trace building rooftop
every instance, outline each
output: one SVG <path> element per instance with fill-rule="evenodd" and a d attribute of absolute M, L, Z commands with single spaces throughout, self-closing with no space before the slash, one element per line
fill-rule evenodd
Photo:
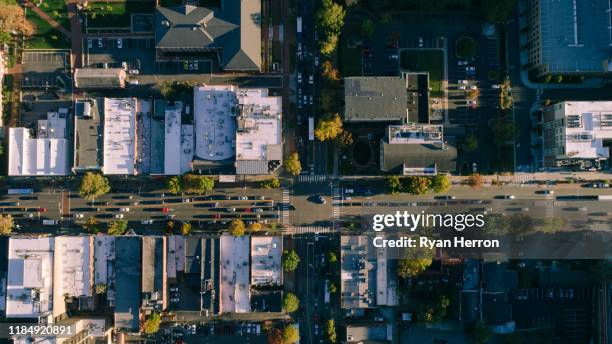
<path fill-rule="evenodd" d="M 96 88 L 100 89 L 109 88 L 121 88 L 125 87 L 126 71 L 121 68 L 76 68 L 74 72 L 75 88 Z"/>
<path fill-rule="evenodd" d="M 408 114 L 407 107 L 408 103 L 407 80 L 401 77 L 349 77 L 345 79 L 345 115 L 344 117 L 346 121 L 400 121 L 407 120 Z"/>
<path fill-rule="evenodd" d="M 282 237 L 278 236 L 251 236 L 251 285 L 278 285 L 282 284 L 282 269 L 281 265 L 282 247 Z"/>
<path fill-rule="evenodd" d="M 220 60 L 225 70 L 252 70 L 259 71 L 261 66 L 261 0 L 244 1 L 240 0 L 226 0 L 221 2 L 222 8 L 207 8 L 188 5 L 170 8 L 158 7 L 156 11 L 155 27 L 156 47 L 161 54 L 192 54 L 212 52 L 218 52 Z"/>
<path fill-rule="evenodd" d="M 565 128 L 565 154 L 570 157 L 575 158 L 610 158 L 609 147 L 604 145 L 604 140 L 608 140 L 612 139 L 612 101 L 567 101 L 553 106 L 560 105 L 563 109 L 565 119 L 566 123 Z"/>
<path fill-rule="evenodd" d="M 68 114 L 68 109 L 60 109 L 60 112 L 48 112 L 47 119 L 38 121 L 37 135 L 36 138 L 32 137 L 28 128 L 9 128 L 9 159 L 8 174 L 11 176 L 54 175 L 67 175 L 69 171 L 68 167 L 69 161 L 68 157 L 69 153 L 68 144 L 66 137 L 66 122 Z"/>
<path fill-rule="evenodd" d="M 8 261 L 8 274 L 6 298 L 6 318 L 25 318 L 36 319 L 50 315 L 53 305 L 53 277 L 54 237 L 28 238 L 11 237 L 9 241 Z"/>
<path fill-rule="evenodd" d="M 103 112 L 103 98 L 80 101 L 80 100 L 75 101 L 75 138 L 73 143 L 74 147 L 74 168 L 78 170 L 99 169 L 102 164 L 102 136 L 101 115 Z"/>
<path fill-rule="evenodd" d="M 66 297 L 73 297 L 75 298 L 92 296 L 93 286 L 93 260 L 94 256 L 93 247 L 93 238 L 90 236 L 59 236 L 55 238 L 54 257 L 55 257 L 54 268 L 54 279 L 53 286 L 54 304 L 53 311 L 54 317 L 62 315 L 66 312 L 66 305 L 64 301 Z"/>
<path fill-rule="evenodd" d="M 103 173 L 109 175 L 132 175 L 136 174 L 135 165 L 135 130 L 136 102 L 136 98 L 104 98 L 104 129 L 103 160 Z"/>
<path fill-rule="evenodd" d="M 115 239 L 116 254 L 115 267 L 115 284 L 116 296 L 114 314 L 114 319 L 115 327 L 119 330 L 130 332 L 136 332 L 139 328 L 139 319 L 141 299 L 141 257 L 141 238 L 137 236 L 120 236 Z"/>
<path fill-rule="evenodd" d="M 612 54 L 612 33 L 610 5 L 609 0 L 591 0 L 587 1 L 565 0 L 539 0 L 540 7 L 542 62 L 548 65 L 550 73 L 576 72 L 612 72 L 612 65 L 610 61 Z"/>
<path fill-rule="evenodd" d="M 142 236 L 142 277 L 141 288 L 143 295 L 143 307 L 146 307 L 158 310 L 164 309 L 166 305 L 167 284 L 166 271 L 166 237 L 158 236 Z"/>
<path fill-rule="evenodd" d="M 165 127 L 164 154 L 164 175 L 181 175 L 181 160 L 182 156 L 181 149 L 181 115 L 183 106 L 182 102 L 177 102 L 172 106 L 167 106 L 165 110 L 165 119 L 164 123 Z"/>
<path fill-rule="evenodd" d="M 180 170 L 182 174 L 192 170 L 192 164 L 194 156 L 194 126 L 191 124 L 182 124 L 181 127 L 181 145 L 180 149 L 181 159 L 180 163 L 181 163 Z"/>
<path fill-rule="evenodd" d="M 340 236 L 341 272 L 341 308 L 348 309 L 371 308 L 376 306 L 376 281 L 377 277 L 376 272 L 377 263 L 376 258 L 372 256 L 373 249 L 372 242 L 367 236 L 350 235 Z"/>
<path fill-rule="evenodd" d="M 378 324 L 374 325 L 347 325 L 346 330 L 347 338 L 346 343 L 362 343 L 365 341 L 382 342 L 386 342 L 387 340 L 388 325 L 384 324 Z"/>
<path fill-rule="evenodd" d="M 243 313 L 250 312 L 250 282 L 249 275 L 250 271 L 249 264 L 249 253 L 250 249 L 249 240 L 249 236 L 236 237 L 229 235 L 222 235 L 220 240 L 221 246 L 221 257 L 222 261 L 221 268 L 221 286 L 220 290 L 221 304 L 221 313 Z"/>
<path fill-rule="evenodd" d="M 196 146 L 195 155 L 204 160 L 213 160 L 217 161 L 232 158 L 235 154 L 235 146 L 236 120 L 235 122 L 237 100 L 235 96 L 235 87 L 230 85 L 220 86 L 207 86 L 194 87 L 194 114 L 196 138 Z"/>

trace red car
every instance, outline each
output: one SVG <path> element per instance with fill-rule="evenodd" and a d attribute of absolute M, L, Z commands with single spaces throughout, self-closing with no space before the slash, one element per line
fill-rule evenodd
<path fill-rule="evenodd" d="M 48 210 L 47 208 L 41 207 L 37 209 L 39 210 L 37 211 L 42 212 L 47 212 Z"/>
<path fill-rule="evenodd" d="M 170 209 L 165 207 L 161 209 L 162 212 L 167 213 L 171 210 Z"/>
<path fill-rule="evenodd" d="M 215 214 L 214 213 L 213 218 L 218 219 L 222 218 L 221 217 L 221 215 L 219 214 Z"/>

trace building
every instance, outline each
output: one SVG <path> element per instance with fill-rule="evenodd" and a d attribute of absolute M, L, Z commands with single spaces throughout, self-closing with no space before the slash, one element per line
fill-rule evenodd
<path fill-rule="evenodd" d="M 250 312 L 250 281 L 249 276 L 250 272 L 249 259 L 250 246 L 249 243 L 249 236 L 236 237 L 226 234 L 221 236 L 220 240 L 221 250 L 221 283 L 219 292 L 221 313 L 246 313 Z"/>
<path fill-rule="evenodd" d="M 74 72 L 74 83 L 76 88 L 85 89 L 107 89 L 124 88 L 127 74 L 124 69 L 120 68 L 76 68 Z"/>
<path fill-rule="evenodd" d="M 6 317 L 10 319 L 14 318 L 38 320 L 45 322 L 52 322 L 52 313 L 54 304 L 53 293 L 54 237 L 27 238 L 11 237 L 9 241 L 8 252 L 8 274 L 6 294 Z"/>
<path fill-rule="evenodd" d="M 137 100 L 134 98 L 104 98 L 103 145 L 103 163 L 102 172 L 106 175 L 136 175 L 135 163 L 136 157 L 136 140 L 135 129 Z"/>
<path fill-rule="evenodd" d="M 114 315 L 114 320 L 115 328 L 119 331 L 130 333 L 139 333 L 140 317 L 141 293 L 142 273 L 141 269 L 142 265 L 141 240 L 140 236 L 120 236 L 115 239 L 115 254 L 116 256 L 114 269 L 115 277 L 114 290 L 115 288 Z"/>
<path fill-rule="evenodd" d="M 96 235 L 94 238 L 94 286 L 102 285 L 106 287 L 106 296 L 107 300 L 110 304 L 114 304 L 116 291 L 114 287 L 115 273 L 115 236 L 103 235 Z"/>
<path fill-rule="evenodd" d="M 172 106 L 167 106 L 165 110 L 164 133 L 165 131 L 164 150 L 164 175 L 181 175 L 181 124 L 182 102 L 178 102 Z"/>
<path fill-rule="evenodd" d="M 196 144 L 195 155 L 203 160 L 216 161 L 229 161 L 234 157 L 234 165 L 236 174 L 243 175 L 271 174 L 282 164 L 282 97 L 268 96 L 268 89 L 241 88 L 229 85 L 219 86 L 204 85 L 194 89 L 195 127 L 195 134 Z"/>
<path fill-rule="evenodd" d="M 155 17 L 156 57 L 158 61 L 177 60 L 184 60 L 187 55 L 190 60 L 210 60 L 214 58 L 222 69 L 228 71 L 259 71 L 261 67 L 261 0 L 226 0 L 221 2 L 221 8 L 208 8 L 185 5 L 171 8 L 157 7 Z"/>
<path fill-rule="evenodd" d="M 67 317 L 68 309 L 81 310 L 93 310 L 94 306 L 93 295 L 93 285 L 94 275 L 93 271 L 94 249 L 94 241 L 92 236 L 59 236 L 55 238 L 54 252 L 53 297 L 54 302 L 53 311 L 53 317 L 55 322 Z"/>
<path fill-rule="evenodd" d="M 142 236 L 142 278 L 141 282 L 142 300 L 142 309 L 150 311 L 161 311 L 167 308 L 168 304 L 168 296 L 166 266 L 167 242 L 166 237 L 160 236 Z"/>
<path fill-rule="evenodd" d="M 454 137 L 444 137 L 443 125 L 409 123 L 401 125 L 389 125 L 386 134 L 380 145 L 380 169 L 385 172 L 398 172 L 404 175 L 435 175 L 441 172 L 455 172 L 456 168 L 457 154 Z"/>
<path fill-rule="evenodd" d="M 605 168 L 609 166 L 610 150 L 612 143 L 612 101 L 565 101 L 546 107 L 543 114 L 543 166 L 550 169 L 569 168 L 581 170 L 589 170 Z"/>
<path fill-rule="evenodd" d="M 104 109 L 104 98 L 76 100 L 74 104 L 74 139 L 72 143 L 74 152 L 73 165 L 73 172 L 77 173 L 88 170 L 101 170 L 102 163 L 103 159 L 102 155 L 103 149 L 103 137 L 99 135 L 101 128 L 101 122 Z"/>
<path fill-rule="evenodd" d="M 344 121 L 349 122 L 354 122 L 358 123 L 365 122 L 402 123 L 408 122 L 429 123 L 429 104 L 428 75 L 424 73 L 404 73 L 397 77 L 384 77 L 380 76 L 368 77 L 351 77 L 345 78 L 344 94 L 345 104 Z"/>
<path fill-rule="evenodd" d="M 391 342 L 392 338 L 392 326 L 384 324 L 373 324 L 369 325 L 365 324 L 366 325 L 348 325 L 346 328 L 346 343 L 384 343 Z"/>
<path fill-rule="evenodd" d="M 591 0 L 587 1 L 573 0 L 528 0 L 526 9 L 527 23 L 527 67 L 538 76 L 553 74 L 601 75 L 612 71 L 611 57 L 612 53 L 612 28 L 610 19 L 611 5 L 608 0 Z"/>
<path fill-rule="evenodd" d="M 262 286 L 278 286 L 282 284 L 282 269 L 281 265 L 282 247 L 282 237 L 278 236 L 252 236 L 250 249 L 251 255 L 251 285 Z"/>
<path fill-rule="evenodd" d="M 50 176 L 67 175 L 69 171 L 68 146 L 68 141 L 66 138 L 66 129 L 68 113 L 68 109 L 61 108 L 58 112 L 48 112 L 46 120 L 38 120 L 36 139 L 32 136 L 29 128 L 9 128 L 9 153 L 8 172 L 9 176 Z"/>

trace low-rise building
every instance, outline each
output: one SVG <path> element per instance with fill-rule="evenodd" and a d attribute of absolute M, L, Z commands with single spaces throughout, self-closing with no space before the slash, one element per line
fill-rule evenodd
<path fill-rule="evenodd" d="M 124 88 L 127 75 L 124 69 L 120 68 L 77 68 L 74 72 L 75 87 L 82 89 L 109 89 Z"/>
<path fill-rule="evenodd" d="M 348 325 L 346 328 L 346 343 L 350 344 L 355 343 L 384 343 L 391 342 L 392 338 L 392 329 L 391 325 L 381 323 L 379 324 Z"/>
<path fill-rule="evenodd" d="M 51 176 L 66 175 L 69 173 L 68 144 L 66 137 L 66 133 L 68 110 L 63 108 L 56 112 L 48 112 L 46 120 L 39 120 L 36 132 L 36 137 L 32 137 L 31 132 L 29 128 L 9 128 L 9 149 L 8 174 L 11 176 Z"/>
<path fill-rule="evenodd" d="M 245 313 L 250 312 L 250 281 L 249 277 L 250 273 L 249 256 L 250 249 L 249 236 L 236 237 L 229 235 L 222 235 L 220 239 L 221 249 L 221 283 L 219 292 L 220 296 L 220 305 L 221 313 Z"/>
<path fill-rule="evenodd" d="M 158 236 L 142 236 L 142 279 L 141 283 L 142 293 L 142 309 L 149 311 L 161 311 L 167 308 L 168 304 L 167 276 L 166 271 L 166 264 L 167 242 L 166 237 Z"/>
<path fill-rule="evenodd" d="M 140 319 L 142 268 L 141 238 L 138 236 L 120 236 L 115 239 L 115 254 L 116 256 L 114 270 L 115 274 L 114 287 L 115 291 L 114 312 L 114 320 L 115 328 L 119 331 L 130 333 L 138 333 L 140 326 Z"/>
<path fill-rule="evenodd" d="M 558 169 L 569 168 L 583 170 L 591 170 L 609 167 L 610 151 L 610 142 L 612 142 L 612 101 L 565 101 L 545 107 L 543 115 L 543 163 L 545 168 L 552 169 Z"/>
<path fill-rule="evenodd" d="M 282 247 L 282 237 L 278 236 L 252 236 L 250 249 L 251 255 L 251 285 L 260 286 L 277 286 L 282 284 L 282 269 L 281 265 Z"/>
<path fill-rule="evenodd" d="M 134 98 L 104 98 L 103 147 L 103 163 L 102 172 L 107 175 L 132 175 L 136 174 L 135 162 L 136 160 L 136 136 L 135 129 L 137 100 Z"/>

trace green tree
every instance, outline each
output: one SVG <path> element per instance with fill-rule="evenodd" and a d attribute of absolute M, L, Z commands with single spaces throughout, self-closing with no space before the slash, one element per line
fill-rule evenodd
<path fill-rule="evenodd" d="M 98 221 L 93 217 L 89 217 L 83 225 L 83 227 L 88 233 L 92 234 L 96 234 L 100 231 L 100 227 Z"/>
<path fill-rule="evenodd" d="M 327 259 L 329 263 L 333 264 L 337 262 L 337 255 L 333 252 L 329 251 L 327 255 Z"/>
<path fill-rule="evenodd" d="M 128 223 L 127 221 L 123 220 L 116 220 L 118 221 L 113 221 L 109 223 L 107 231 L 108 235 L 123 235 L 127 231 Z"/>
<path fill-rule="evenodd" d="M 332 0 L 322 0 L 319 9 L 316 14 L 316 19 L 317 25 L 327 33 L 339 34 L 344 24 L 345 10 L 341 5 L 336 3 Z"/>
<path fill-rule="evenodd" d="M 11 42 L 12 40 L 12 36 L 7 32 L 0 32 L 0 43 L 5 44 L 7 44 Z"/>
<path fill-rule="evenodd" d="M 159 331 L 159 329 L 161 322 L 161 317 L 159 313 L 151 313 L 145 317 L 145 320 L 143 325 L 143 329 L 146 334 L 153 334 Z"/>
<path fill-rule="evenodd" d="M 351 132 L 346 130 L 343 130 L 338 137 L 338 142 L 340 146 L 345 147 L 351 146 L 353 143 L 353 137 Z"/>
<path fill-rule="evenodd" d="M 291 344 L 296 343 L 298 342 L 300 338 L 298 330 L 296 326 L 292 325 L 287 325 L 283 330 L 282 335 L 283 343 L 286 344 Z"/>
<path fill-rule="evenodd" d="M 404 191 L 416 195 L 422 195 L 426 193 L 429 189 L 431 185 L 431 181 L 427 177 L 417 176 L 410 176 L 405 178 L 404 182 L 402 183 L 404 187 Z"/>
<path fill-rule="evenodd" d="M 321 92 L 319 99 L 320 110 L 325 113 L 334 112 L 338 107 L 338 93 L 335 88 L 327 87 L 324 86 Z"/>
<path fill-rule="evenodd" d="M 256 222 L 249 225 L 249 229 L 251 232 L 255 232 L 260 231 L 263 227 L 261 223 Z"/>
<path fill-rule="evenodd" d="M 397 176 L 390 176 L 386 178 L 387 188 L 388 186 L 389 191 L 392 195 L 396 195 L 400 193 L 402 190 L 402 184 L 400 178 Z"/>
<path fill-rule="evenodd" d="M 336 343 L 337 339 L 335 324 L 334 319 L 328 319 L 325 325 L 325 331 L 327 339 L 329 343 Z"/>
<path fill-rule="evenodd" d="M 479 321 L 474 326 L 474 332 L 473 334 L 474 338 L 474 342 L 477 344 L 483 344 L 487 342 L 491 334 L 490 330 L 487 324 Z"/>
<path fill-rule="evenodd" d="M 293 176 L 298 176 L 300 173 L 302 169 L 298 154 L 299 153 L 295 152 L 291 154 L 290 154 L 289 158 L 285 161 L 284 166 L 286 171 Z"/>
<path fill-rule="evenodd" d="M 170 193 L 175 194 L 175 195 L 181 193 L 182 189 L 182 181 L 180 177 L 176 176 L 173 176 L 167 180 L 167 184 L 166 186 Z"/>
<path fill-rule="evenodd" d="M 107 285 L 105 284 L 99 283 L 101 284 L 96 284 L 94 288 L 95 288 L 95 294 L 99 295 L 101 294 L 105 294 L 107 291 Z"/>
<path fill-rule="evenodd" d="M 245 224 L 242 220 L 238 219 L 234 219 L 230 224 L 229 230 L 232 236 L 239 237 L 244 235 L 245 233 L 246 228 Z"/>
<path fill-rule="evenodd" d="M 479 143 L 477 137 L 473 134 L 469 134 L 465 139 L 463 143 L 462 147 L 466 152 L 470 152 L 474 151 L 479 148 L 478 147 Z"/>
<path fill-rule="evenodd" d="M 276 328 L 272 328 L 268 333 L 268 344 L 283 344 L 283 339 L 282 332 L 280 329 Z"/>
<path fill-rule="evenodd" d="M 546 74 L 548 75 L 545 75 L 542 81 L 544 82 L 542 83 L 548 84 L 552 79 L 552 75 L 550 74 Z"/>
<path fill-rule="evenodd" d="M 431 188 L 434 192 L 439 193 L 445 192 L 449 190 L 451 186 L 451 182 L 449 177 L 443 174 L 439 174 L 431 178 Z"/>
<path fill-rule="evenodd" d="M 298 266 L 300 262 L 300 259 L 298 255 L 295 250 L 291 250 L 291 251 L 286 250 L 283 252 L 282 259 L 282 264 L 284 271 L 291 272 L 289 271 L 294 271 Z"/>
<path fill-rule="evenodd" d="M 268 179 L 261 182 L 260 185 L 263 188 L 268 189 L 279 188 L 280 186 L 280 182 L 279 178 L 275 177 Z"/>
<path fill-rule="evenodd" d="M 341 118 L 338 114 L 328 114 L 319 119 L 317 126 L 314 132 L 315 137 L 320 141 L 331 140 L 336 139 L 343 131 L 343 126 Z"/>
<path fill-rule="evenodd" d="M 372 37 L 375 31 L 375 25 L 373 21 L 371 19 L 367 18 L 362 21 L 362 25 L 361 30 L 364 37 L 368 38 Z"/>
<path fill-rule="evenodd" d="M 295 294 L 291 293 L 286 293 L 283 299 L 283 303 L 282 307 L 285 312 L 288 313 L 292 313 L 298 310 L 299 306 L 299 300 Z"/>
<path fill-rule="evenodd" d="M 12 231 L 14 227 L 14 221 L 12 215 L 8 214 L 6 215 L 0 215 L 0 235 L 9 235 Z"/>
<path fill-rule="evenodd" d="M 89 201 L 92 201 L 96 198 L 110 192 L 110 187 L 109 182 L 107 178 L 98 173 L 90 172 L 86 172 L 82 178 L 81 183 L 79 189 L 79 195 Z"/>
<path fill-rule="evenodd" d="M 332 294 L 337 292 L 337 288 L 334 282 L 329 282 L 328 289 L 329 293 L 331 293 Z"/>
<path fill-rule="evenodd" d="M 561 218 L 556 217 L 552 218 L 539 219 L 536 222 L 538 230 L 539 230 L 545 233 L 554 233 L 560 230 L 566 223 L 566 222 L 565 218 Z"/>
<path fill-rule="evenodd" d="M 562 83 L 563 81 L 563 76 L 561 75 L 557 75 L 554 77 L 554 81 L 557 83 Z"/>
<path fill-rule="evenodd" d="M 183 222 L 181 226 L 181 234 L 184 235 L 188 235 L 190 234 L 192 230 L 192 226 L 190 222 Z"/>
<path fill-rule="evenodd" d="M 185 174 L 182 178 L 182 188 L 184 192 L 188 193 L 205 194 L 213 190 L 215 183 L 213 177 L 191 174 Z"/>
<path fill-rule="evenodd" d="M 320 40 L 319 46 L 320 52 L 322 55 L 326 56 L 330 56 L 333 54 L 337 47 L 339 40 L 339 36 L 336 34 L 328 34 L 328 36 L 324 39 Z"/>
<path fill-rule="evenodd" d="M 432 263 L 432 258 L 406 258 L 399 261 L 398 266 L 398 275 L 403 278 L 413 277 L 419 275 L 429 267 Z"/>
<path fill-rule="evenodd" d="M 515 0 L 488 0 L 479 2 L 481 3 L 482 10 L 485 15 L 487 20 L 496 23 L 502 23 L 508 19 L 512 14 L 516 7 L 517 1 Z"/>
<path fill-rule="evenodd" d="M 321 74 L 324 79 L 329 82 L 333 82 L 334 83 L 340 80 L 340 75 L 339 71 L 335 68 L 334 67 L 331 61 L 327 60 L 328 61 L 324 61 L 321 65 Z"/>

